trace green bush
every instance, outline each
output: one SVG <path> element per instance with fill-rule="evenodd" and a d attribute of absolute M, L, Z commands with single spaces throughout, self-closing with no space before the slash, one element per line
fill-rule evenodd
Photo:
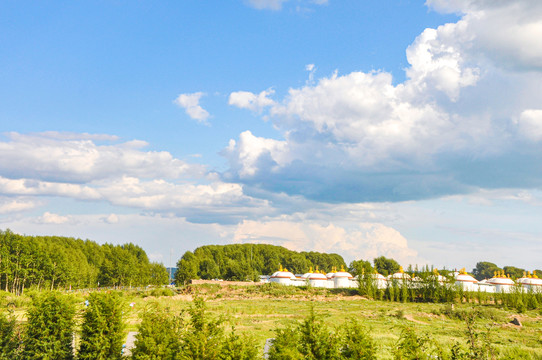
<path fill-rule="evenodd" d="M 364 326 L 355 320 L 350 320 L 345 327 L 345 333 L 344 342 L 341 348 L 341 353 L 344 359 L 371 360 L 376 359 L 376 345 L 369 332 Z"/>
<path fill-rule="evenodd" d="M 340 359 L 340 345 L 338 339 L 334 333 L 332 333 L 319 317 L 314 313 L 314 309 L 312 307 L 311 310 L 310 315 L 299 325 L 298 330 L 300 334 L 300 340 L 299 349 L 304 358 L 312 360 L 329 359 Z"/>
<path fill-rule="evenodd" d="M 181 317 L 169 313 L 169 311 L 161 309 L 155 304 L 151 304 L 140 316 L 142 321 L 138 327 L 138 333 L 136 336 L 135 347 L 132 353 L 132 358 L 136 360 L 174 360 L 179 358 L 179 354 L 181 350 L 181 337 L 184 325 Z"/>
<path fill-rule="evenodd" d="M 225 338 L 223 342 L 222 349 L 220 357 L 221 360 L 251 360 L 261 358 L 260 354 L 260 350 L 256 347 L 254 342 L 250 337 L 238 335 L 233 328 L 232 330 Z"/>
<path fill-rule="evenodd" d="M 19 342 L 20 333 L 18 327 L 17 327 L 15 318 L 12 316 L 8 316 L 4 313 L 0 311 L 0 360 L 9 360 L 14 359 L 20 356 L 20 340 Z"/>
<path fill-rule="evenodd" d="M 74 324 L 75 306 L 69 297 L 56 292 L 46 292 L 34 298 L 30 307 L 27 313 L 28 321 L 24 337 L 24 354 L 23 358 L 28 360 L 39 359 L 74 359 L 72 343 Z"/>
<path fill-rule="evenodd" d="M 300 360 L 304 359 L 303 355 L 299 351 L 297 347 L 299 340 L 299 335 L 297 329 L 288 327 L 283 329 L 277 329 L 275 332 L 275 337 L 269 350 L 268 355 L 268 360 Z"/>
<path fill-rule="evenodd" d="M 415 331 L 412 327 L 404 327 L 401 332 L 400 337 L 395 347 L 394 352 L 394 358 L 397 360 L 420 360 L 431 359 L 432 357 L 428 354 L 430 345 L 428 338 L 422 336 L 418 336 Z"/>
<path fill-rule="evenodd" d="M 117 292 L 103 293 L 95 292 L 90 294 L 89 299 L 89 304 L 83 315 L 83 320 L 81 331 L 80 347 L 78 357 L 81 360 L 101 360 L 120 359 L 121 355 L 124 335 L 123 331 L 125 327 L 123 311 L 125 307 L 124 302 L 121 297 Z"/>

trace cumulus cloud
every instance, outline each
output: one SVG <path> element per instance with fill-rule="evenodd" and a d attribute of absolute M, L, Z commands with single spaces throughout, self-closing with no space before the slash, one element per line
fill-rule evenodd
<path fill-rule="evenodd" d="M 103 221 L 109 224 L 115 224 L 119 222 L 119 217 L 115 214 L 111 214 L 106 217 L 102 217 Z"/>
<path fill-rule="evenodd" d="M 27 198 L 23 198 L 17 197 L 18 198 L 4 197 L 0 197 L 0 214 L 9 214 L 26 211 L 30 210 L 34 208 L 38 205 L 37 202 Z"/>
<path fill-rule="evenodd" d="M 533 141 L 537 141 L 542 140 L 542 110 L 538 109 L 528 109 L 523 111 L 520 115 L 518 125 L 519 132 L 526 138 Z"/>
<path fill-rule="evenodd" d="M 45 212 L 44 214 L 36 219 L 36 222 L 42 224 L 63 224 L 67 223 L 71 221 L 69 216 L 63 216 L 61 215 L 48 212 Z"/>
<path fill-rule="evenodd" d="M 100 145 L 91 140 L 84 133 L 81 138 L 77 138 L 74 133 L 67 136 L 50 136 L 50 133 L 40 134 L 28 134 L 8 133 L 8 141 L 0 141 L 0 173 L 7 178 L 21 178 L 60 182 L 86 182 L 125 175 L 147 178 L 159 177 L 172 178 L 178 178 L 183 176 L 202 177 L 205 169 L 200 165 L 190 164 L 175 158 L 168 152 L 145 151 L 140 149 L 147 145 L 145 142 L 136 140 L 123 143 Z"/>
<path fill-rule="evenodd" d="M 229 97 L 229 104 L 237 107 L 251 110 L 257 112 L 261 112 L 265 108 L 269 106 L 274 105 L 274 101 L 268 97 L 274 94 L 274 90 L 270 89 L 269 90 L 265 90 L 257 94 L 245 91 L 232 92 Z"/>
<path fill-rule="evenodd" d="M 199 92 L 189 94 L 180 94 L 173 102 L 186 110 L 187 115 L 201 123 L 206 123 L 206 120 L 209 118 L 210 114 L 204 109 L 199 105 L 200 98 L 206 94 Z"/>
<path fill-rule="evenodd" d="M 406 50 L 409 66 L 405 69 L 407 77 L 403 83 L 394 84 L 391 74 L 383 71 L 357 72 L 341 75 L 335 73 L 299 88 L 292 88 L 282 100 L 276 100 L 263 115 L 282 133 L 283 139 L 257 138 L 246 132 L 241 133 L 238 141 L 231 141 L 224 152 L 230 162 L 230 170 L 223 175 L 231 181 L 239 181 L 252 188 L 280 191 L 322 201 L 396 201 L 437 197 L 445 195 L 471 192 L 481 188 L 526 187 L 542 186 L 542 170 L 527 165 L 542 161 L 539 105 L 542 101 L 542 94 L 537 89 L 542 79 L 542 45 L 540 32 L 542 28 L 542 3 L 529 0 L 510 2 L 502 1 L 434 0 L 427 3 L 435 10 L 462 13 L 459 21 L 423 31 Z"/>
<path fill-rule="evenodd" d="M 330 223 L 326 225 L 312 222 L 298 222 L 279 220 L 263 222 L 247 220 L 238 225 L 233 238 L 235 242 L 250 243 L 269 243 L 284 246 L 292 250 L 301 251 L 314 251 L 343 254 L 348 260 L 359 259 L 366 259 L 371 260 L 376 257 L 382 255 L 396 259 L 404 264 L 419 262 L 416 251 L 409 248 L 407 241 L 399 232 L 394 229 L 378 223 L 362 223 L 346 228 Z"/>
<path fill-rule="evenodd" d="M 242 185 L 220 181 L 216 174 L 207 172 L 202 165 L 190 164 L 173 157 L 168 153 L 141 150 L 148 144 L 137 140 L 121 143 L 98 145 L 93 141 L 94 137 L 83 134 L 80 140 L 73 134 L 67 135 L 46 133 L 26 135 L 11 133 L 8 141 L 0 142 L 0 194 L 30 198 L 35 196 L 67 198 L 88 201 L 106 202 L 118 206 L 129 207 L 162 213 L 171 213 L 189 218 L 198 222 L 235 222 L 248 212 L 256 214 L 269 210 L 269 202 L 246 195 Z M 4 203 L 0 211 L 30 210 L 31 202 L 19 200 Z M 117 215 L 113 214 L 103 220 L 110 223 L 118 221 Z M 44 216 L 40 221 L 49 221 L 51 216 Z"/>

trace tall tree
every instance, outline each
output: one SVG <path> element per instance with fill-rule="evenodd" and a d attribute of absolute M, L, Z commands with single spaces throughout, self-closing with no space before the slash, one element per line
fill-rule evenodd
<path fill-rule="evenodd" d="M 125 304 L 118 292 L 114 292 L 102 293 L 98 292 L 90 293 L 88 307 L 85 309 L 81 331 L 80 347 L 78 355 L 78 359 L 83 360 L 110 360 L 121 359 L 125 324 L 124 316 Z"/>
<path fill-rule="evenodd" d="M 53 359 L 66 360 L 74 358 L 72 345 L 74 324 L 75 306 L 71 299 L 62 294 L 55 292 L 47 292 L 34 298 L 27 314 L 28 319 L 24 339 L 24 359 L 33 360 L 42 360 Z"/>
<path fill-rule="evenodd" d="M 381 256 L 379 257 L 378 257 L 373 260 L 375 269 L 380 273 L 383 275 L 389 275 L 399 271 L 400 267 L 399 263 L 393 259 L 384 257 L 385 256 Z"/>

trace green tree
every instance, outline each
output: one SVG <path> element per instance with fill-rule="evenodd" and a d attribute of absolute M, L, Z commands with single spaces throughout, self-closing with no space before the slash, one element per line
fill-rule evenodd
<path fill-rule="evenodd" d="M 489 262 L 478 262 L 472 272 L 474 277 L 478 280 L 481 280 L 493 277 L 495 272 L 503 270 L 496 265 L 496 264 Z"/>
<path fill-rule="evenodd" d="M 74 359 L 72 346 L 74 323 L 75 307 L 71 299 L 57 292 L 47 292 L 35 297 L 27 313 L 28 321 L 24 337 L 24 351 L 23 358 L 28 360 L 41 359 Z"/>
<path fill-rule="evenodd" d="M 125 325 L 123 312 L 125 305 L 119 293 L 115 292 L 103 293 L 95 292 L 90 294 L 89 299 L 89 304 L 83 315 L 83 321 L 81 329 L 80 350 L 79 348 L 78 359 L 83 360 L 99 360 L 120 359 L 121 355 L 124 335 L 123 332 Z"/>
<path fill-rule="evenodd" d="M 183 256 L 177 263 L 177 270 L 175 274 L 175 283 L 178 285 L 186 285 L 190 280 L 198 278 L 198 274 L 199 262 L 195 255 L 191 252 L 187 250 Z"/>
<path fill-rule="evenodd" d="M 380 273 L 385 276 L 395 273 L 399 271 L 400 267 L 399 263 L 393 259 L 384 257 L 385 256 L 381 256 L 373 260 L 375 269 Z"/>
<path fill-rule="evenodd" d="M 515 279 L 523 277 L 523 275 L 526 271 L 525 269 L 512 266 L 504 266 L 503 269 L 505 273 L 510 275 L 512 279 Z"/>
<path fill-rule="evenodd" d="M 428 354 L 429 340 L 425 337 L 418 336 L 412 327 L 403 327 L 400 337 L 395 347 L 394 352 L 394 358 L 397 360 L 423 360 L 432 358 L 430 354 Z"/>
<path fill-rule="evenodd" d="M 10 360 L 18 358 L 20 354 L 20 344 L 19 337 L 20 335 L 18 327 L 17 327 L 15 318 L 12 316 L 7 316 L 4 312 L 0 312 L 0 360 Z"/>
<path fill-rule="evenodd" d="M 348 271 L 354 276 L 365 274 L 371 274 L 374 272 L 374 268 L 371 265 L 370 261 L 360 260 L 355 260 L 350 263 L 350 264 L 348 268 Z"/>
<path fill-rule="evenodd" d="M 305 358 L 298 349 L 299 338 L 299 334 L 296 328 L 287 327 L 287 328 L 275 330 L 275 337 L 269 350 L 268 355 L 268 360 L 301 360 Z"/>
<path fill-rule="evenodd" d="M 140 316 L 141 322 L 138 328 L 138 333 L 136 336 L 135 347 L 132 352 L 132 358 L 135 360 L 177 360 L 181 351 L 181 338 L 184 328 L 184 324 L 181 317 L 171 314 L 166 310 L 160 309 L 157 304 L 151 304 Z"/>
<path fill-rule="evenodd" d="M 305 357 L 303 359 L 312 360 L 328 359 L 326 360 L 340 359 L 340 354 L 339 350 L 340 346 L 338 339 L 315 313 L 312 307 L 309 315 L 298 328 L 300 335 L 299 347 L 300 353 Z"/>
<path fill-rule="evenodd" d="M 221 347 L 224 334 L 223 324 L 224 318 L 210 319 L 206 312 L 206 307 L 203 299 L 196 297 L 192 305 L 188 311 L 190 318 L 187 328 L 182 340 L 182 351 L 180 359 L 187 360 L 213 360 L 218 359 L 221 352 Z"/>
<path fill-rule="evenodd" d="M 344 359 L 371 360 L 376 359 L 376 344 L 370 335 L 368 330 L 360 323 L 354 320 L 350 320 L 346 325 L 344 342 L 341 349 L 341 353 Z"/>

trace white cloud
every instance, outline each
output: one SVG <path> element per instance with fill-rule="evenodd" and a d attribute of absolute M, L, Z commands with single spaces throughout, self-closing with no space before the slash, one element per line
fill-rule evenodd
<path fill-rule="evenodd" d="M 16 179 L 16 180 L 0 177 L 0 193 L 12 195 L 43 195 L 68 197 L 87 200 L 96 200 L 101 198 L 101 196 L 97 190 L 91 187 L 76 184 L 48 182 L 30 179 Z"/>
<path fill-rule="evenodd" d="M 106 217 L 103 218 L 104 222 L 108 223 L 109 224 L 117 224 L 119 221 L 119 217 L 115 214 L 111 214 Z"/>
<path fill-rule="evenodd" d="M 155 177 L 178 178 L 185 176 L 200 177 L 204 175 L 204 168 L 197 164 L 192 165 L 175 158 L 169 152 L 145 151 L 140 150 L 148 143 L 136 140 L 117 144 L 99 145 L 88 139 L 87 135 L 83 134 L 82 138 L 78 138 L 73 134 L 51 137 L 50 133 L 40 134 L 25 134 L 9 133 L 9 141 L 0 141 L 0 172 L 5 177 L 44 180 L 63 182 L 86 182 L 125 175 L 151 178 Z"/>
<path fill-rule="evenodd" d="M 198 122 L 205 123 L 208 118 L 209 118 L 210 114 L 204 109 L 199 105 L 200 98 L 206 94 L 199 92 L 189 94 L 180 94 L 174 101 L 177 105 L 184 108 L 188 116 L 189 116 L 193 119 L 198 120 Z"/>
<path fill-rule="evenodd" d="M 0 197 L 0 214 L 10 214 L 30 210 L 36 207 L 38 203 L 30 199 L 26 198 L 22 198 Z"/>
<path fill-rule="evenodd" d="M 348 262 L 354 259 L 365 259 L 370 260 L 381 255 L 394 258 L 404 264 L 415 263 L 420 261 L 417 257 L 417 252 L 409 248 L 407 241 L 399 232 L 382 224 L 374 223 L 362 223 L 346 228 L 330 223 L 326 225 L 312 222 L 296 222 L 280 220 L 270 221 L 252 221 L 248 220 L 238 225 L 233 238 L 235 242 L 250 243 L 269 243 L 282 246 L 297 251 L 314 251 L 343 254 Z"/>
<path fill-rule="evenodd" d="M 35 222 L 42 224 L 64 224 L 70 222 L 71 220 L 69 216 L 63 216 L 61 215 L 48 212 L 45 212 L 42 216 L 37 218 Z"/>
<path fill-rule="evenodd" d="M 265 165 L 275 166 L 279 166 L 287 162 L 286 156 L 287 150 L 287 146 L 286 142 L 254 136 L 250 131 L 244 131 L 240 136 L 238 143 L 231 139 L 228 148 L 224 151 L 230 158 L 233 157 L 237 160 L 238 172 L 241 177 L 254 175 L 263 161 L 268 163 Z"/>
<path fill-rule="evenodd" d="M 542 170 L 521 164 L 542 162 L 542 150 L 538 141 L 542 136 L 538 111 L 542 98 L 539 88 L 542 77 L 542 34 L 542 2 L 524 1 L 435 1 L 427 4 L 440 11 L 455 11 L 463 14 L 459 21 L 423 31 L 406 50 L 408 63 L 406 81 L 395 85 L 391 74 L 383 71 L 355 72 L 343 75 L 334 74 L 299 88 L 290 89 L 287 96 L 271 105 L 262 117 L 272 120 L 275 127 L 282 133 L 283 139 L 255 138 L 251 133 L 243 132 L 237 141 L 231 141 L 224 153 L 229 159 L 231 168 L 227 175 L 230 180 L 240 181 L 251 187 L 302 195 L 315 200 L 332 201 L 395 201 L 433 197 L 474 191 L 479 188 L 542 186 Z"/>
<path fill-rule="evenodd" d="M 542 44 L 539 40 L 542 36 L 542 3 L 537 0 L 499 1 L 481 0 L 483 1 L 463 0 L 448 1 L 444 0 L 428 0 L 427 4 L 438 11 L 447 12 L 463 12 L 465 22 L 464 33 L 472 34 L 470 43 L 462 49 L 471 56 L 477 57 L 481 55 L 486 57 L 498 67 L 532 70 L 535 69 L 542 70 Z M 454 35 L 460 35 L 457 31 Z"/>
<path fill-rule="evenodd" d="M 226 222 L 237 221 L 248 213 L 258 214 L 269 210 L 268 202 L 245 195 L 242 185 L 221 181 L 216 173 L 207 173 L 202 165 L 190 164 L 172 157 L 168 152 L 141 151 L 141 147 L 148 145 L 144 142 L 136 140 L 118 144 L 98 145 L 91 140 L 80 140 L 73 133 L 68 136 L 45 134 L 24 135 L 12 133 L 8 142 L 0 142 L 0 172 L 0 195 L 24 196 L 31 200 L 33 196 L 66 198 L 109 203 L 115 206 L 128 207 L 164 213 L 169 212 L 199 222 Z M 3 205 L 4 210 L 29 207 L 28 203 L 14 202 Z M 116 215 L 112 214 L 103 221 L 114 223 Z"/>
<path fill-rule="evenodd" d="M 247 0 L 248 4 L 252 7 L 258 9 L 280 10 L 282 8 L 282 4 L 289 0 Z"/>
<path fill-rule="evenodd" d="M 270 89 L 269 90 L 265 90 L 257 94 L 245 91 L 232 92 L 229 97 L 229 104 L 237 107 L 251 110 L 257 112 L 261 112 L 265 108 L 274 105 L 274 101 L 268 97 L 274 94 L 274 90 Z"/>
<path fill-rule="evenodd" d="M 542 140 L 542 110 L 538 109 L 527 109 L 522 112 L 519 118 L 518 123 L 518 128 L 521 135 L 528 139 L 532 141 L 537 141 Z"/>

